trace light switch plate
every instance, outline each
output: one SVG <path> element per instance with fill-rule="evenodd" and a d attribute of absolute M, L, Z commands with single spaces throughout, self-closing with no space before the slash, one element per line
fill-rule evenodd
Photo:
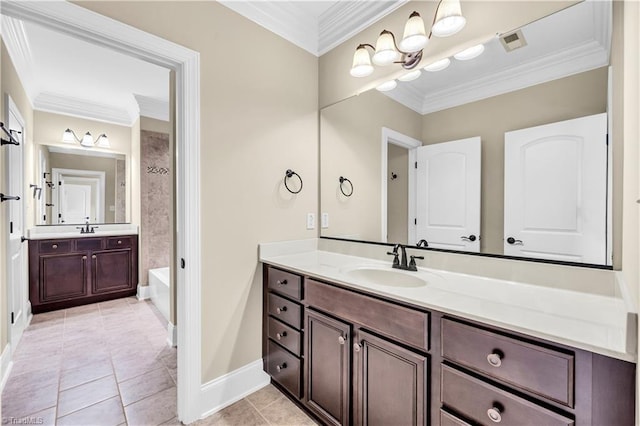
<path fill-rule="evenodd" d="M 311 230 L 315 229 L 315 214 L 313 213 L 308 213 L 307 216 L 307 230 Z"/>
<path fill-rule="evenodd" d="M 321 227 L 324 229 L 329 228 L 329 214 L 327 213 L 322 213 L 321 216 Z"/>

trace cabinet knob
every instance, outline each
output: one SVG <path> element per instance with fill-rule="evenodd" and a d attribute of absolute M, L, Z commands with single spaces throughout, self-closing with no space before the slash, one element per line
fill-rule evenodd
<path fill-rule="evenodd" d="M 494 351 L 494 352 L 488 355 L 487 356 L 487 360 L 489 364 L 493 367 L 500 367 L 502 363 L 501 359 L 502 361 L 503 354 L 498 351 Z"/>
<path fill-rule="evenodd" d="M 87 256 L 82 256 L 82 260 L 86 260 L 87 258 Z"/>
<path fill-rule="evenodd" d="M 285 279 L 283 280 L 277 280 L 276 283 L 278 286 L 282 286 L 287 285 L 287 280 Z"/>
<path fill-rule="evenodd" d="M 341 336 L 339 336 L 338 339 L 338 341 L 340 345 L 344 345 L 345 343 L 345 337 Z"/>
<path fill-rule="evenodd" d="M 501 421 L 501 412 L 499 408 L 495 406 L 487 410 L 487 414 L 490 420 L 495 423 L 500 423 Z"/>
<path fill-rule="evenodd" d="M 286 331 L 281 332 L 283 333 L 276 333 L 276 336 L 277 340 L 281 340 L 283 338 L 287 336 L 287 335 Z"/>
<path fill-rule="evenodd" d="M 96 259 L 98 257 L 95 255 L 96 254 L 92 255 L 92 259 Z"/>
<path fill-rule="evenodd" d="M 358 343 L 354 343 L 353 346 L 353 350 L 356 352 L 360 352 L 361 348 L 361 345 Z"/>
<path fill-rule="evenodd" d="M 282 370 L 287 368 L 287 366 L 286 362 L 276 366 L 276 369 L 279 373 Z"/>
<path fill-rule="evenodd" d="M 287 307 L 285 306 L 281 307 L 280 309 L 280 307 L 276 308 L 277 315 L 278 314 L 282 314 L 280 313 L 285 312 L 287 311 Z"/>
<path fill-rule="evenodd" d="M 118 239 L 117 244 L 122 244 L 122 242 L 123 241 L 119 240 Z"/>
<path fill-rule="evenodd" d="M 53 244 L 52 247 L 53 249 L 57 249 L 58 247 L 58 245 L 57 244 Z"/>

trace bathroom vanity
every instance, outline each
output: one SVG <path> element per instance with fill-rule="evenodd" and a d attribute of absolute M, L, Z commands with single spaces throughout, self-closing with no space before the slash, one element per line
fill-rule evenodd
<path fill-rule="evenodd" d="M 371 424 L 430 425 L 504 424 L 509 425 L 632 425 L 635 420 L 635 357 L 632 339 L 635 317 L 626 318 L 624 312 L 615 319 L 601 319 L 621 310 L 620 300 L 553 289 L 420 268 L 417 273 L 391 271 L 390 263 L 320 251 L 274 256 L 260 254 L 264 265 L 263 365 L 275 385 L 325 425 Z M 565 310 L 557 310 L 569 301 Z"/>
<path fill-rule="evenodd" d="M 29 242 L 29 294 L 33 313 L 38 313 L 135 295 L 138 275 L 138 236 L 133 234 L 120 235 L 116 232 L 106 235 L 90 234 L 74 237 L 67 235 L 60 235 L 55 238 L 50 235 L 38 235 L 35 240 L 33 235 Z"/>

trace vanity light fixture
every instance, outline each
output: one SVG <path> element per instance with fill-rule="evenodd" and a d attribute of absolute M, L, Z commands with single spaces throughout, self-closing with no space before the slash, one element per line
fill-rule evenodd
<path fill-rule="evenodd" d="M 376 87 L 377 90 L 383 92 L 389 91 L 394 89 L 398 86 L 396 80 L 390 80 L 384 83 L 383 83 Z"/>
<path fill-rule="evenodd" d="M 423 68 L 426 71 L 431 72 L 435 72 L 440 71 L 445 69 L 450 65 L 451 61 L 448 57 L 443 59 L 439 60 L 428 65 Z"/>
<path fill-rule="evenodd" d="M 354 77 L 365 77 L 371 75 L 374 70 L 372 63 L 382 66 L 398 63 L 405 69 L 410 70 L 416 67 L 422 59 L 423 51 L 432 35 L 439 37 L 444 37 L 452 35 L 460 31 L 467 22 L 461 12 L 460 0 L 440 0 L 437 7 L 431 32 L 427 35 L 422 17 L 416 10 L 410 15 L 405 25 L 402 39 L 398 44 L 393 33 L 385 29 L 380 34 L 374 46 L 367 43 L 359 44 L 354 54 L 350 74 Z M 371 58 L 368 48 L 374 52 Z"/>
<path fill-rule="evenodd" d="M 65 143 L 73 143 L 78 142 L 81 146 L 86 147 L 92 147 L 96 146 L 102 148 L 110 148 L 110 143 L 106 134 L 104 133 L 100 134 L 97 139 L 94 139 L 90 132 L 87 131 L 81 139 L 77 136 L 73 130 L 68 128 L 64 131 L 62 141 Z"/>
<path fill-rule="evenodd" d="M 485 48 L 483 44 L 479 44 L 468 48 L 454 55 L 454 59 L 455 58 L 462 61 L 467 60 L 473 59 L 477 57 L 484 52 Z"/>

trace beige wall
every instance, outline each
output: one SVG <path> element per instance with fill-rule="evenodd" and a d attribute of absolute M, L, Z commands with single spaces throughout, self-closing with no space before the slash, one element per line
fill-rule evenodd
<path fill-rule="evenodd" d="M 408 243 L 408 149 L 396 145 L 388 144 L 387 192 L 387 241 L 395 243 L 399 242 Z M 393 179 L 390 177 L 393 172 L 397 177 Z"/>
<path fill-rule="evenodd" d="M 418 139 L 421 131 L 421 116 L 417 113 L 374 90 L 325 108 L 321 112 L 321 212 L 329 214 L 329 229 L 322 229 L 322 236 L 328 236 L 377 241 L 381 241 L 381 195 L 382 127 L 386 127 L 411 137 Z M 354 191 L 352 196 L 346 198 L 339 190 L 339 176 L 347 177 L 353 183 Z M 345 184 L 345 192 L 349 191 L 349 185 Z"/>
<path fill-rule="evenodd" d="M 434 15 L 437 1 L 412 1 L 359 33 L 350 39 L 320 57 L 319 68 L 319 106 L 324 107 L 376 86 L 385 81 L 406 73 L 399 67 L 377 67 L 371 76 L 364 78 L 353 78 L 349 74 L 355 49 L 360 43 L 375 44 L 378 34 L 385 28 L 401 36 L 406 21 L 413 10 L 419 11 L 427 25 Z M 419 67 L 452 55 L 467 47 L 483 42 L 499 33 L 504 33 L 564 8 L 578 1 L 469 1 L 462 0 L 462 11 L 467 20 L 464 32 L 448 38 L 431 38 Z"/>
<path fill-rule="evenodd" d="M 422 140 L 425 145 L 472 137 L 480 135 L 482 143 L 481 218 L 481 252 L 503 254 L 504 214 L 504 132 L 606 112 L 607 108 L 607 83 L 608 67 L 603 68 L 556 80 L 498 96 L 429 114 L 423 116 L 423 125 Z"/>
<path fill-rule="evenodd" d="M 165 121 L 143 116 L 140 116 L 140 129 L 150 131 L 161 133 L 170 134 L 171 132 L 171 124 L 169 121 Z"/>
<path fill-rule="evenodd" d="M 317 211 L 317 78 L 317 58 L 215 2 L 81 2 L 83 6 L 200 52 L 201 76 L 201 166 L 203 286 L 202 291 L 202 356 L 203 382 L 211 380 L 261 358 L 261 270 L 257 261 L 257 244 L 261 242 L 315 237 L 317 230 L 306 231 L 305 213 Z M 304 179 L 304 190 L 296 196 L 288 194 L 281 183 L 287 168 L 295 169 Z M 252 48 L 249 55 L 245 48 L 250 42 Z"/>
<path fill-rule="evenodd" d="M 4 44 L 2 42 L 0 56 L 0 102 L 0 120 L 5 122 L 7 114 L 5 100 L 7 95 L 11 96 L 25 121 L 24 150 L 25 171 L 29 172 L 27 167 L 33 160 L 33 109 L 20 81 Z M 7 222 L 7 203 L 1 203 L 0 208 L 0 256 L 0 354 L 8 342 L 7 287 L 5 242 L 8 237 Z M 34 206 L 33 197 L 28 196 L 29 192 L 29 176 L 25 180 L 24 198 L 25 212 L 27 220 L 25 225 L 30 226 L 33 222 L 33 216 Z M 5 152 L 12 147 L 3 147 L 0 151 L 0 191 L 4 192 L 5 188 L 3 184 L 4 178 Z"/>

